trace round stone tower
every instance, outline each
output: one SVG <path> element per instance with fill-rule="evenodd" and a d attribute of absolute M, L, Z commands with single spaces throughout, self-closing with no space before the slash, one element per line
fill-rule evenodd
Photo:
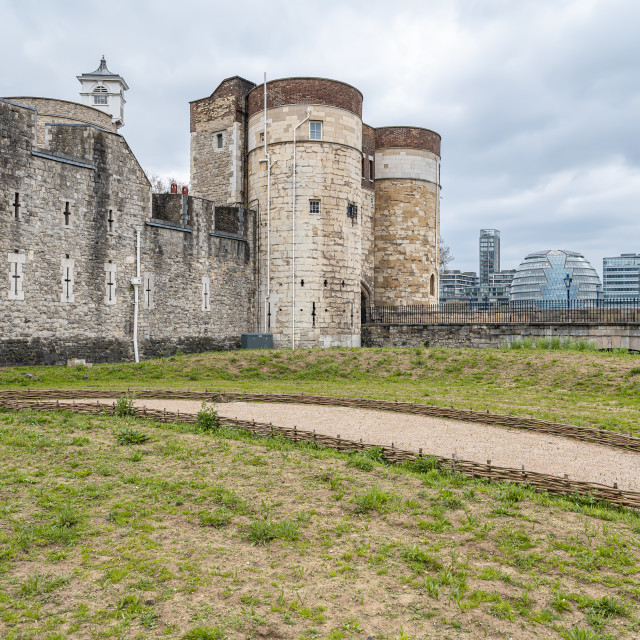
<path fill-rule="evenodd" d="M 437 303 L 438 299 L 439 203 L 440 179 L 440 135 L 427 129 L 412 127 L 384 127 L 375 129 L 375 200 L 374 231 L 375 254 L 374 259 L 375 304 L 399 306 Z"/>
<path fill-rule="evenodd" d="M 362 149 L 362 94 L 355 88 L 342 82 L 319 78 L 289 78 L 267 82 L 266 150 L 264 112 L 264 84 L 254 88 L 248 95 L 248 179 L 249 207 L 259 206 L 259 286 L 260 330 L 273 332 L 275 345 L 285 347 L 359 345 L 360 325 L 362 210 L 365 196 L 361 185 Z"/>

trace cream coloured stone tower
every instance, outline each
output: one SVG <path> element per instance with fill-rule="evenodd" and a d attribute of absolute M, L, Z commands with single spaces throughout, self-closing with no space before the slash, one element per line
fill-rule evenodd
<path fill-rule="evenodd" d="M 440 180 L 440 136 L 430 130 L 412 127 L 385 127 L 376 129 L 376 207 L 374 219 L 375 304 L 401 306 L 437 303 L 438 299 L 439 202 Z"/>
<path fill-rule="evenodd" d="M 359 346 L 362 207 L 361 168 L 362 146 L 361 93 L 345 83 L 325 79 L 295 78 L 268 82 L 267 99 L 266 156 L 264 134 L 264 84 L 254 88 L 248 95 L 248 185 L 250 197 L 258 200 L 261 214 L 259 232 L 261 251 L 260 257 L 259 307 L 262 311 L 262 326 L 274 334 L 275 343 L 284 346 Z"/>
<path fill-rule="evenodd" d="M 406 305 L 435 303 L 438 299 L 439 181 L 440 135 L 425 129 L 405 127 L 374 128 L 362 123 L 362 93 L 346 83 L 322 78 L 289 78 L 267 82 L 266 125 L 265 118 L 264 84 L 256 85 L 238 76 L 224 80 L 210 96 L 191 103 L 191 162 L 193 195 L 214 199 L 217 207 L 236 203 L 257 211 L 256 331 L 273 333 L 276 347 L 357 346 L 360 342 L 360 323 L 367 315 L 360 312 L 370 305 Z"/>

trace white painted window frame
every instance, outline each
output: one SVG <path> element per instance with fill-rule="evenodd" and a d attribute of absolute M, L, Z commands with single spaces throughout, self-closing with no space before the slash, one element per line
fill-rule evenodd
<path fill-rule="evenodd" d="M 317 120 L 309 120 L 309 140 L 322 141 L 323 139 L 323 121 Z M 314 131 L 314 125 L 319 125 L 319 137 L 316 137 L 316 133 Z"/>
<path fill-rule="evenodd" d="M 70 304 L 75 302 L 75 260 L 73 259 L 65 257 L 61 259 L 61 290 L 60 299 L 62 304 Z M 67 284 L 67 278 L 68 277 L 69 281 Z"/>
<path fill-rule="evenodd" d="M 105 285 L 105 290 L 104 303 L 108 306 L 112 306 L 117 304 L 117 266 L 113 263 L 104 263 L 105 279 L 104 281 Z M 110 287 L 109 282 L 111 281 L 113 289 L 111 292 L 111 299 L 110 296 Z M 109 277 L 111 273 L 111 278 Z"/>
<path fill-rule="evenodd" d="M 8 253 L 9 273 L 9 283 L 8 298 L 9 300 L 18 301 L 24 300 L 24 290 L 23 286 L 24 274 L 24 265 L 26 262 L 26 254 L 16 253 Z M 16 280 L 15 276 L 19 278 Z"/>

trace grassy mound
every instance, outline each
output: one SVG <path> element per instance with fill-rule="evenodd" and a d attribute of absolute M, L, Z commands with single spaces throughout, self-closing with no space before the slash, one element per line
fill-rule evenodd
<path fill-rule="evenodd" d="M 640 434 L 640 358 L 633 354 L 525 348 L 521 344 L 519 349 L 500 350 L 442 349 L 355 349 L 244 351 L 208 353 L 131 363 L 99 365 L 92 368 L 24 367 L 0 369 L 0 387 L 59 388 L 82 387 L 119 389 L 151 387 L 324 394 L 396 399 L 502 413 L 511 413 Z"/>
<path fill-rule="evenodd" d="M 267 638 L 388 639 L 481 637 L 494 638 L 638 638 L 640 515 L 584 500 L 556 498 L 504 483 L 489 484 L 437 471 L 429 459 L 404 467 L 389 467 L 373 452 L 366 459 L 219 428 L 206 434 L 185 424 L 164 425 L 131 417 L 84 416 L 68 413 L 0 412 L 0 637 L 12 639 L 113 638 Z"/>

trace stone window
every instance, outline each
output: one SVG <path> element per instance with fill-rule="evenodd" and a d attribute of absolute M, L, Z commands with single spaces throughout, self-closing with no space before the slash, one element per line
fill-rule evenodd
<path fill-rule="evenodd" d="M 105 294 L 104 303 L 107 305 L 114 305 L 117 303 L 116 276 L 116 265 L 110 261 L 104 264 L 105 276 Z"/>
<path fill-rule="evenodd" d="M 314 214 L 319 214 L 320 212 L 320 200 L 316 199 L 313 199 L 309 200 L 309 213 Z"/>
<path fill-rule="evenodd" d="M 154 307 L 154 275 L 148 271 L 143 274 L 143 292 L 143 308 L 151 311 Z"/>
<path fill-rule="evenodd" d="M 74 200 L 69 199 L 65 198 L 60 198 L 62 219 L 63 226 L 67 227 L 71 227 L 73 222 L 73 208 Z"/>
<path fill-rule="evenodd" d="M 8 254 L 9 272 L 9 281 L 8 300 L 24 300 L 23 279 L 23 266 L 26 261 L 26 254 L 21 254 L 16 251 L 16 252 Z"/>
<path fill-rule="evenodd" d="M 15 191 L 15 195 L 11 206 L 13 209 L 13 216 L 16 220 L 21 218 L 21 211 L 22 203 L 20 197 L 20 193 Z"/>
<path fill-rule="evenodd" d="M 309 126 L 309 140 L 322 140 L 322 121 L 310 121 Z"/>
<path fill-rule="evenodd" d="M 202 303 L 201 310 L 207 312 L 211 310 L 210 301 L 210 279 L 206 276 L 202 276 Z"/>
<path fill-rule="evenodd" d="M 430 279 L 430 294 L 431 296 L 435 296 L 435 278 L 434 274 L 431 274 Z"/>
<path fill-rule="evenodd" d="M 103 86 L 97 86 L 93 91 L 93 101 L 94 105 L 108 105 L 108 93 L 107 89 Z"/>
<path fill-rule="evenodd" d="M 109 233 L 114 233 L 116 225 L 115 213 L 112 209 L 108 209 L 106 217 L 107 231 Z"/>
<path fill-rule="evenodd" d="M 223 150 L 224 146 L 225 136 L 223 131 L 214 133 L 213 141 L 213 148 L 215 152 L 219 152 Z"/>
<path fill-rule="evenodd" d="M 364 180 L 365 176 L 365 158 L 363 154 L 361 162 L 361 176 Z"/>
<path fill-rule="evenodd" d="M 348 203 L 347 208 L 347 216 L 353 220 L 357 220 L 358 211 L 358 207 L 354 204 L 352 203 Z"/>
<path fill-rule="evenodd" d="M 61 303 L 75 303 L 74 288 L 75 281 L 74 270 L 75 261 L 69 258 L 68 254 L 61 260 Z"/>
<path fill-rule="evenodd" d="M 369 179 L 372 183 L 374 180 L 374 161 L 373 157 L 369 156 L 368 160 L 369 162 Z"/>

